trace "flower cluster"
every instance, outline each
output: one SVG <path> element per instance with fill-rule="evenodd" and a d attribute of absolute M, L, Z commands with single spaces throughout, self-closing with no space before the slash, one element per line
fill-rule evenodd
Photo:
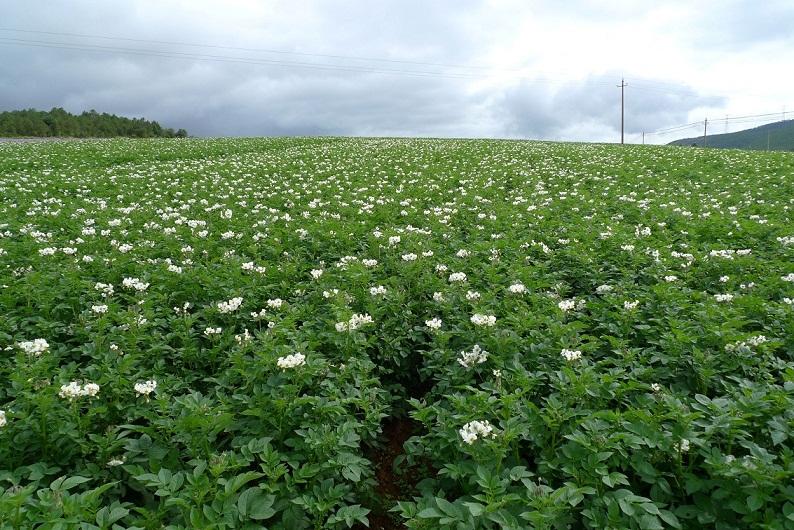
<path fill-rule="evenodd" d="M 157 383 L 156 380 L 146 380 L 148 381 L 135 383 L 134 388 L 135 392 L 140 396 L 144 396 L 148 399 L 149 395 L 154 392 L 157 387 Z"/>
<path fill-rule="evenodd" d="M 146 291 L 150 284 L 144 282 L 137 278 L 125 277 L 122 282 L 123 287 L 128 289 L 133 290 L 140 292 Z"/>
<path fill-rule="evenodd" d="M 243 302 L 243 297 L 236 297 L 226 301 L 220 302 L 217 304 L 217 308 L 220 313 L 225 314 L 233 312 L 239 309 Z"/>
<path fill-rule="evenodd" d="M 70 382 L 70 383 L 62 385 L 59 392 L 59 397 L 72 401 L 82 396 L 94 397 L 98 394 L 100 387 L 98 384 L 90 382 L 82 385 L 75 381 Z"/>
<path fill-rule="evenodd" d="M 440 329 L 442 325 L 442 321 L 439 317 L 435 317 L 433 318 L 425 321 L 425 325 L 432 330 L 435 331 Z"/>
<path fill-rule="evenodd" d="M 580 359 L 582 355 L 582 352 L 578 350 L 562 349 L 561 351 L 561 355 L 566 361 L 570 362 L 575 361 Z"/>
<path fill-rule="evenodd" d="M 47 341 L 43 338 L 39 338 L 31 341 L 27 341 L 19 342 L 17 345 L 22 351 L 29 355 L 34 357 L 38 357 L 49 349 L 49 345 Z"/>
<path fill-rule="evenodd" d="M 465 424 L 459 431 L 459 433 L 464 443 L 471 445 L 479 439 L 483 439 L 489 437 L 494 438 L 496 434 L 493 427 L 488 420 L 479 421 L 478 419 Z"/>
<path fill-rule="evenodd" d="M 471 316 L 470 320 L 473 324 L 477 326 L 488 327 L 493 327 L 496 323 L 496 317 L 493 315 L 488 315 L 477 313 Z"/>
<path fill-rule="evenodd" d="M 478 345 L 475 344 L 471 351 L 461 351 L 457 362 L 464 367 L 469 368 L 477 364 L 483 363 L 487 360 L 489 353 Z"/>
<path fill-rule="evenodd" d="M 353 314 L 349 320 L 336 323 L 335 327 L 338 332 L 353 331 L 365 325 L 374 323 L 372 317 L 368 314 Z"/>
<path fill-rule="evenodd" d="M 300 353 L 293 354 L 278 358 L 277 363 L 278 367 L 285 370 L 295 368 L 299 366 L 305 365 L 305 355 Z"/>

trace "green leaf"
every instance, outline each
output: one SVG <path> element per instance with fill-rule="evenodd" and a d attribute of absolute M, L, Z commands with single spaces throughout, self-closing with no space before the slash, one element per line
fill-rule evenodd
<path fill-rule="evenodd" d="M 67 477 L 58 487 L 52 489 L 58 489 L 63 491 L 67 491 L 72 488 L 80 484 L 82 484 L 91 480 L 92 479 L 80 476 Z"/>
<path fill-rule="evenodd" d="M 755 511 L 759 509 L 763 506 L 764 502 L 762 498 L 755 494 L 751 494 L 747 499 L 746 503 L 748 507 L 751 511 Z"/>
<path fill-rule="evenodd" d="M 420 511 L 417 515 L 417 517 L 425 519 L 434 518 L 441 518 L 445 516 L 434 507 L 429 507 Z"/>
<path fill-rule="evenodd" d="M 248 518 L 256 520 L 263 520 L 271 517 L 277 512 L 271 508 L 275 501 L 275 495 L 266 495 L 259 487 L 253 487 L 244 491 L 239 497 L 237 502 L 238 510 L 242 518 Z"/>
<path fill-rule="evenodd" d="M 477 517 L 481 515 L 484 511 L 485 507 L 481 504 L 474 502 L 463 502 L 462 504 L 468 508 L 472 516 Z"/>
<path fill-rule="evenodd" d="M 666 523 L 674 528 L 679 529 L 682 527 L 678 519 L 672 512 L 665 510 L 660 510 L 659 517 Z"/>

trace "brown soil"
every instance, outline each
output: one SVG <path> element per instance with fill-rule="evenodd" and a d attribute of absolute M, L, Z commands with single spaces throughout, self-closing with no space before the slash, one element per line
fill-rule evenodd
<path fill-rule="evenodd" d="M 395 470 L 394 465 L 395 459 L 404 453 L 403 444 L 412 436 L 418 433 L 419 425 L 409 418 L 389 418 L 384 423 L 381 438 L 382 446 L 372 448 L 366 451 L 366 456 L 373 463 L 375 470 L 375 477 L 378 483 L 375 493 L 379 501 L 379 506 L 373 507 L 371 512 L 368 516 L 370 523 L 369 530 L 391 530 L 406 529 L 399 516 L 388 511 L 395 505 L 398 500 L 410 500 L 416 485 L 423 477 L 422 468 L 417 465 L 407 469 L 404 464 Z M 355 529 L 364 530 L 365 526 L 359 526 Z"/>

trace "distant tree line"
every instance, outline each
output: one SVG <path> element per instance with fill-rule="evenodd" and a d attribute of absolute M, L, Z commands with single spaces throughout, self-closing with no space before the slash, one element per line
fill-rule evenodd
<path fill-rule="evenodd" d="M 39 111 L 34 109 L 0 112 L 0 137 L 132 137 L 143 138 L 164 137 L 168 138 L 187 137 L 187 130 L 181 129 L 162 128 L 159 123 L 138 118 L 132 119 L 92 110 L 76 115 L 70 113 L 61 108 L 54 108 L 49 111 Z"/>

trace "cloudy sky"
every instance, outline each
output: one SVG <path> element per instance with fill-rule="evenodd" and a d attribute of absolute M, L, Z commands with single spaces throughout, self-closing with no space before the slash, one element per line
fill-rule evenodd
<path fill-rule="evenodd" d="M 529 138 L 584 141 L 619 141 L 621 76 L 626 78 L 626 141 L 639 142 L 641 131 L 653 131 L 710 118 L 712 133 L 745 128 L 763 120 L 720 122 L 720 118 L 776 112 L 794 117 L 794 3 L 790 0 L 671 0 L 663 2 L 636 0 L 501 0 L 283 0 L 3 0 L 0 4 L 0 110 L 61 107 L 76 113 L 88 109 L 149 118 L 197 136 L 310 135 L 373 135 Z M 702 125 L 685 130 L 647 136 L 648 143 L 700 134 Z"/>

